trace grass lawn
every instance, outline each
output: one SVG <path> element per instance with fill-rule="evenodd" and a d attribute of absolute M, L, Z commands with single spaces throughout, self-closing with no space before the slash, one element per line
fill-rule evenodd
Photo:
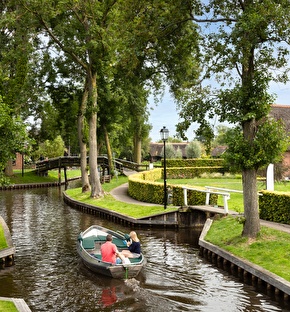
<path fill-rule="evenodd" d="M 290 281 L 290 267 L 289 263 L 290 251 L 290 235 L 287 233 L 279 231 L 263 226 L 261 226 L 261 230 L 256 240 L 250 239 L 241 236 L 243 227 L 236 218 L 229 216 L 214 221 L 210 229 L 205 238 L 205 240 L 239 257 L 247 260 L 262 267 L 267 270 L 289 281 Z"/>
<path fill-rule="evenodd" d="M 179 184 L 188 185 L 192 187 L 196 186 L 203 187 L 208 186 L 242 191 L 242 178 L 220 177 L 218 178 L 205 178 L 183 179 L 167 179 L 168 184 Z M 229 210 L 236 211 L 240 213 L 244 211 L 243 204 L 243 194 L 239 193 L 230 192 L 230 199 L 228 200 L 228 204 Z M 290 192 L 290 182 L 276 182 L 274 187 L 275 191 Z M 258 181 L 257 185 L 258 191 L 265 190 L 266 188 L 266 183 L 262 181 Z M 218 197 L 218 205 L 223 206 L 223 198 L 220 194 Z M 159 180 L 159 182 L 163 182 L 163 180 Z"/>
<path fill-rule="evenodd" d="M 160 205 L 152 206 L 147 206 L 131 204 L 126 203 L 118 201 L 111 195 L 108 193 L 114 188 L 127 182 L 129 178 L 122 176 L 112 179 L 110 183 L 105 183 L 101 185 L 106 193 L 103 199 L 94 199 L 90 197 L 90 193 L 81 193 L 81 188 L 71 189 L 66 190 L 66 193 L 75 200 L 83 202 L 87 204 L 93 205 L 108 209 L 122 214 L 128 216 L 135 218 L 139 218 L 148 216 L 164 212 L 164 207 Z M 169 206 L 165 211 L 173 211 L 177 209 Z"/>
<path fill-rule="evenodd" d="M 0 249 L 3 249 L 8 247 L 8 245 L 5 238 L 4 233 L 4 231 L 2 226 L 0 223 Z"/>
<path fill-rule="evenodd" d="M 39 176 L 32 170 L 28 170 L 28 169 L 24 171 L 24 175 L 22 177 L 22 171 L 20 170 L 14 170 L 14 174 L 13 176 L 9 178 L 11 184 L 23 184 L 32 183 L 53 182 L 58 182 L 58 170 L 49 170 L 48 172 L 48 176 Z M 67 178 L 69 179 L 82 176 L 80 170 L 67 170 Z M 61 170 L 61 178 L 63 182 L 64 180 L 64 172 L 65 171 Z"/>
<path fill-rule="evenodd" d="M 18 312 L 18 310 L 13 302 L 9 301 L 0 301 L 0 312 Z"/>

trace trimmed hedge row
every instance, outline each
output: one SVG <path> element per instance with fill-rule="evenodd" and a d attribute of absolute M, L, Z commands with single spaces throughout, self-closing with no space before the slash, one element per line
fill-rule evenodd
<path fill-rule="evenodd" d="M 155 182 L 154 181 L 162 178 L 163 170 L 159 169 L 155 169 L 153 170 L 139 173 L 129 176 L 128 181 L 129 185 L 128 192 L 131 197 L 140 201 L 158 204 L 164 204 L 164 187 L 163 183 Z M 184 199 L 182 186 L 178 185 L 173 185 L 169 184 L 168 187 L 168 192 L 172 194 L 172 204 L 175 206 L 184 206 Z M 206 194 L 198 191 L 188 190 L 187 199 L 189 205 L 204 205 L 205 203 Z M 210 203 L 214 205 L 217 203 L 217 195 L 211 195 L 210 199 Z"/>
<path fill-rule="evenodd" d="M 166 166 L 167 168 L 176 167 L 222 167 L 224 166 L 224 159 L 209 159 L 199 158 L 196 158 L 192 159 L 166 159 Z M 163 161 L 162 159 L 162 163 L 163 165 Z"/>
<path fill-rule="evenodd" d="M 201 176 L 201 174 L 206 173 L 220 173 L 224 174 L 224 167 L 218 166 L 214 166 L 216 167 L 183 167 L 179 168 L 179 167 L 166 168 L 167 177 L 171 179 L 189 178 L 193 178 Z M 163 175 L 163 168 L 162 170 L 162 177 Z"/>
<path fill-rule="evenodd" d="M 275 192 L 265 191 L 261 191 L 262 196 L 259 196 L 259 200 L 260 218 L 264 220 L 287 224 L 290 224 L 290 193 Z"/>

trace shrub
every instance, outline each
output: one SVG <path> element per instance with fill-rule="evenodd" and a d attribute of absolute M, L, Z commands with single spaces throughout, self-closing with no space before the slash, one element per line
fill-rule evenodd
<path fill-rule="evenodd" d="M 201 152 L 202 150 L 201 145 L 199 141 L 193 140 L 195 141 L 190 142 L 186 147 L 185 151 L 186 151 L 187 158 L 199 158 L 201 156 Z"/>

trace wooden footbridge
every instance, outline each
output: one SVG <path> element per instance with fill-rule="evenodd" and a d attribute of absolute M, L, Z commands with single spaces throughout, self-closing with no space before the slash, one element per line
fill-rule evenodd
<path fill-rule="evenodd" d="M 80 156 L 64 156 L 43 160 L 36 162 L 36 167 L 35 171 L 40 175 L 46 175 L 48 170 L 52 170 L 59 169 L 59 180 L 61 175 L 61 169 L 64 169 L 65 183 L 67 183 L 67 179 L 66 172 L 67 168 L 76 167 L 80 167 Z M 118 159 L 113 159 L 114 169 L 121 173 L 125 173 L 123 168 L 125 168 L 139 172 L 140 171 L 148 170 L 148 165 L 134 163 L 126 160 Z M 109 164 L 108 157 L 103 155 L 104 156 L 98 156 L 97 161 L 100 171 L 100 177 L 110 176 L 111 174 Z M 87 156 L 87 163 L 89 162 L 89 158 Z"/>

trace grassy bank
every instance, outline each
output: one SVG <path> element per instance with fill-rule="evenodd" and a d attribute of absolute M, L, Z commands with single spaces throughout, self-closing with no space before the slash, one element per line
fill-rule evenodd
<path fill-rule="evenodd" d="M 4 230 L 1 224 L 0 225 L 0 249 L 3 249 L 8 247 L 8 245 L 5 238 L 4 234 Z"/>
<path fill-rule="evenodd" d="M 0 301 L 0 311 L 7 312 L 18 312 L 18 310 L 13 302 L 9 301 Z"/>
<path fill-rule="evenodd" d="M 167 179 L 168 184 L 179 184 L 188 185 L 192 187 L 197 186 L 203 187 L 208 186 L 228 189 L 242 191 L 242 179 L 230 176 L 214 177 L 210 176 L 206 178 L 182 179 Z M 236 211 L 240 213 L 244 211 L 243 204 L 243 193 L 238 193 L 230 192 L 230 199 L 228 202 L 228 206 L 230 210 Z M 290 191 L 290 182 L 283 181 L 285 182 L 275 182 L 274 187 L 275 191 L 288 192 Z M 266 183 L 263 181 L 257 181 L 257 187 L 258 191 L 265 190 L 266 188 Z M 223 206 L 223 200 L 222 196 L 219 196 L 218 201 L 218 205 Z M 158 181 L 162 182 L 163 180 Z"/>
<path fill-rule="evenodd" d="M 32 170 L 27 170 L 29 169 L 25 170 L 23 176 L 22 175 L 22 171 L 20 170 L 14 170 L 14 172 L 13 176 L 9 178 L 11 184 L 26 184 L 32 183 L 53 182 L 58 182 L 59 180 L 58 174 L 58 170 L 49 170 L 47 176 L 39 176 Z M 82 176 L 81 175 L 80 170 L 67 170 L 67 178 L 69 179 Z M 62 169 L 61 171 L 61 178 L 63 182 L 64 180 L 64 173 Z"/>
<path fill-rule="evenodd" d="M 236 218 L 229 216 L 214 221 L 208 233 L 205 238 L 205 240 L 239 257 L 247 260 L 262 267 L 267 270 L 283 278 L 288 281 L 290 281 L 290 265 L 289 261 L 290 253 L 290 234 L 263 226 L 261 226 L 261 231 L 256 239 L 249 239 L 241 236 L 243 227 Z"/>
<path fill-rule="evenodd" d="M 105 192 L 104 198 L 98 199 L 94 199 L 90 197 L 90 193 L 82 193 L 80 188 L 70 189 L 66 190 L 67 195 L 78 201 L 88 204 L 101 207 L 128 216 L 135 218 L 139 218 L 148 216 L 164 212 L 164 208 L 162 205 L 150 206 L 146 206 L 126 203 L 118 201 L 111 195 L 108 193 L 113 189 L 120 185 L 124 184 L 128 181 L 127 177 L 122 176 L 117 179 L 113 178 L 110 183 L 106 183 L 102 185 Z M 169 206 L 166 211 L 172 211 L 177 209 Z"/>
<path fill-rule="evenodd" d="M 16 307 L 13 302 L 9 301 L 0 301 L 0 311 L 11 312 L 16 312 L 18 311 Z M 5 238 L 4 233 L 4 231 L 2 226 L 0 223 L 0 250 L 8 247 L 8 245 Z"/>

